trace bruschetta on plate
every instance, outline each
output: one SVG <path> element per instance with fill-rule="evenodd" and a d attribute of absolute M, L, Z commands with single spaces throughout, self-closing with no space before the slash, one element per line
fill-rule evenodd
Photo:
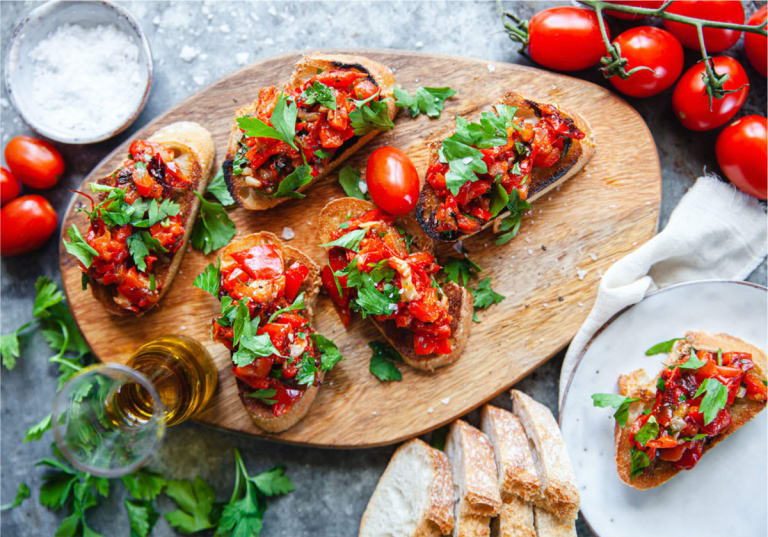
<path fill-rule="evenodd" d="M 473 311 L 473 299 L 469 291 L 453 282 L 439 284 L 433 277 L 440 268 L 431 252 L 418 249 L 424 240 L 412 237 L 399 227 L 392 216 L 379 210 L 369 202 L 353 198 L 342 198 L 330 202 L 321 210 L 319 221 L 320 245 L 328 249 L 329 262 L 322 269 L 323 287 L 330 296 L 343 323 L 347 326 L 354 311 L 370 319 L 408 364 L 415 368 L 430 371 L 454 362 L 460 357 L 468 339 Z"/>
<path fill-rule="evenodd" d="M 224 176 L 231 194 L 245 208 L 251 210 L 266 210 L 292 198 L 305 197 L 301 192 L 327 175 L 379 133 L 392 128 L 397 109 L 393 96 L 395 81 L 391 71 L 384 65 L 359 56 L 345 55 L 309 54 L 299 61 L 290 80 L 281 88 L 272 86 L 261 89 L 255 102 L 237 109 L 223 167 Z"/>
<path fill-rule="evenodd" d="M 90 286 L 92 293 L 110 313 L 118 315 L 141 315 L 156 306 L 168 290 L 178 269 L 201 202 L 194 192 L 205 192 L 215 154 L 213 141 L 210 132 L 197 123 L 184 121 L 165 126 L 146 139 L 133 140 L 126 158 L 112 173 L 90 184 L 93 196 L 80 192 L 91 201 L 91 209 L 79 209 L 89 217 L 88 229 L 83 233 L 75 224 L 67 231 L 70 240 L 63 241 L 67 251 L 78 259 L 83 275 L 83 287 Z"/>
<path fill-rule="evenodd" d="M 519 216 L 529 203 L 580 172 L 595 152 L 591 131 L 587 122 L 578 115 L 551 104 L 540 104 L 510 91 L 488 112 L 483 113 L 480 121 L 471 123 L 459 116 L 454 134 L 444 140 L 430 142 L 428 166 L 415 213 L 416 219 L 429 237 L 441 241 L 453 241 L 466 238 L 490 226 L 497 232 L 501 231 L 514 234 L 519 223 Z"/>

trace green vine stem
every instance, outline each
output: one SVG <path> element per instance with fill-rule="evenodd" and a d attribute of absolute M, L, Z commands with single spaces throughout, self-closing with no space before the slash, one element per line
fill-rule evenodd
<path fill-rule="evenodd" d="M 650 67 L 644 66 L 637 66 L 628 71 L 624 68 L 629 61 L 621 56 L 620 44 L 611 42 L 607 33 L 605 22 L 601 6 L 597 6 L 595 9 L 602 38 L 605 44 L 608 55 L 601 58 L 602 67 L 600 69 L 606 79 L 616 75 L 623 79 L 626 79 L 636 72 L 644 70 L 655 72 Z"/>

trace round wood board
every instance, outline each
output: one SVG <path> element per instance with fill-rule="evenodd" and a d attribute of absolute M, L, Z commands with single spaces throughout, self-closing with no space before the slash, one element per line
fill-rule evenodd
<path fill-rule="evenodd" d="M 417 86 L 449 86 L 457 90 L 439 119 L 413 118 L 401 110 L 394 130 L 381 135 L 346 163 L 363 169 L 370 151 L 382 145 L 393 145 L 406 150 L 423 176 L 427 158 L 425 142 L 452 134 L 456 114 L 475 119 L 509 89 L 538 101 L 556 103 L 585 117 L 593 128 L 597 152 L 583 172 L 535 202 L 532 212 L 524 217 L 518 237 L 504 246 L 495 246 L 490 229 L 463 243 L 470 255 L 483 269 L 480 278 L 492 277 L 493 288 L 507 299 L 479 313 L 464 354 L 458 362 L 429 375 L 400 364 L 403 381 L 382 383 L 368 372 L 369 341 L 382 338 L 372 324 L 357 317 L 345 331 L 327 296 L 319 297 L 313 322 L 318 331 L 335 340 L 346 359 L 329 373 L 308 415 L 291 430 L 272 436 L 257 428 L 239 403 L 227 348 L 209 340 L 209 325 L 221 307 L 213 297 L 192 286 L 193 279 L 217 257 L 188 249 L 175 280 L 158 308 L 141 318 L 119 318 L 109 315 L 89 292 L 82 292 L 78 263 L 61 248 L 60 263 L 64 287 L 73 315 L 95 355 L 102 361 L 125 362 L 135 348 L 161 334 L 182 333 L 196 338 L 208 347 L 220 371 L 219 387 L 210 406 L 196 419 L 210 425 L 288 442 L 335 448 L 368 447 L 392 443 L 421 434 L 455 419 L 505 390 L 564 347 L 586 317 L 596 295 L 601 272 L 649 238 L 656 230 L 661 192 L 661 176 L 657 152 L 651 135 L 638 113 L 614 93 L 589 82 L 524 66 L 464 58 L 397 51 L 358 51 L 391 67 L 400 86 L 413 92 Z M 259 87 L 285 82 L 300 54 L 290 54 L 257 62 L 205 88 L 141 129 L 134 138 L 146 137 L 165 124 L 181 120 L 195 120 L 212 131 L 217 151 L 216 168 L 221 164 L 236 108 L 256 98 Z M 310 188 L 305 199 L 289 201 L 267 212 L 250 212 L 240 208 L 229 211 L 239 236 L 265 229 L 281 235 L 284 225 L 292 228 L 296 236 L 288 243 L 303 250 L 321 264 L 327 260 L 315 237 L 317 214 L 327 201 L 345 195 L 333 176 Z M 127 153 L 128 140 L 93 169 L 83 185 L 113 170 Z M 75 222 L 85 230 L 86 218 L 73 210 L 82 202 L 75 196 L 64 219 L 63 231 Z"/>

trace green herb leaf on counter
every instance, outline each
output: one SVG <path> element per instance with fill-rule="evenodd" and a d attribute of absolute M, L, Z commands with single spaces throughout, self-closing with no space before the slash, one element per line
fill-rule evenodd
<path fill-rule="evenodd" d="M 348 165 L 343 167 L 339 173 L 338 178 L 339 183 L 342 187 L 347 196 L 363 200 L 370 199 L 365 181 L 362 180 L 360 170 Z"/>
<path fill-rule="evenodd" d="M 209 264 L 202 273 L 198 274 L 193 283 L 194 286 L 209 293 L 218 299 L 221 275 L 220 272 L 221 259 L 217 257 L 217 265 Z"/>
<path fill-rule="evenodd" d="M 64 240 L 63 243 L 67 252 L 74 256 L 87 268 L 89 268 L 93 261 L 93 259 L 99 255 L 97 251 L 86 242 L 79 229 L 73 224 L 67 231 L 67 233 L 70 238 L 71 242 Z"/>
<path fill-rule="evenodd" d="M 268 405 L 272 405 L 276 403 L 276 400 L 272 399 L 276 394 L 277 390 L 274 388 L 269 389 L 257 389 L 250 393 L 246 393 L 245 396 L 251 398 L 261 400 L 264 404 Z"/>
<path fill-rule="evenodd" d="M 311 338 L 321 354 L 321 370 L 324 372 L 330 371 L 336 364 L 344 359 L 338 348 L 334 342 L 323 335 L 318 333 L 312 333 Z"/>
<path fill-rule="evenodd" d="M 23 442 L 35 441 L 39 441 L 44 433 L 51 428 L 52 422 L 51 424 L 52 415 L 49 413 L 48 415 L 25 431 L 25 437 Z"/>
<path fill-rule="evenodd" d="M 379 341 L 373 341 L 368 343 L 369 346 L 373 352 L 369 364 L 369 371 L 377 378 L 381 381 L 398 381 L 402 380 L 402 375 L 396 365 L 396 362 L 402 362 L 402 359 L 398 352 L 388 343 Z"/>
<path fill-rule="evenodd" d="M 506 297 L 494 291 L 490 286 L 491 278 L 489 277 L 481 281 L 477 287 L 473 289 L 474 303 L 474 309 L 483 309 L 495 304 L 499 303 L 506 298 Z"/>
<path fill-rule="evenodd" d="M 315 383 L 317 370 L 315 363 L 315 359 L 308 352 L 304 352 L 295 378 L 298 385 L 311 386 Z"/>
<path fill-rule="evenodd" d="M 683 369 L 689 369 L 693 370 L 698 369 L 705 365 L 705 362 L 699 359 L 694 348 L 692 346 L 690 350 L 690 355 L 686 361 L 678 365 L 670 366 L 670 369 L 678 368 Z"/>
<path fill-rule="evenodd" d="M 515 187 L 509 197 L 506 207 L 510 214 L 503 218 L 499 227 L 500 231 L 504 232 L 497 237 L 495 244 L 500 245 L 505 244 L 514 238 L 518 232 L 524 212 L 532 208 L 527 201 L 520 198 L 519 192 Z"/>
<path fill-rule="evenodd" d="M 658 437 L 659 431 L 659 424 L 654 416 L 650 416 L 644 425 L 635 433 L 634 438 L 635 440 L 645 447 L 648 441 L 652 440 Z"/>
<path fill-rule="evenodd" d="M 297 189 L 311 182 L 313 178 L 311 174 L 311 167 L 307 165 L 301 165 L 294 169 L 291 173 L 281 180 L 276 191 L 271 196 L 281 198 L 287 198 L 300 199 L 306 197 L 303 193 L 297 191 Z"/>
<path fill-rule="evenodd" d="M 214 177 L 208 184 L 206 191 L 212 195 L 225 207 L 230 206 L 235 204 L 235 201 L 231 195 L 225 182 L 223 170 L 221 168 Z"/>
<path fill-rule="evenodd" d="M 33 323 L 29 322 L 22 325 L 14 331 L 8 334 L 3 334 L 0 338 L 0 356 L 2 359 L 2 364 L 6 369 L 11 370 L 15 367 L 17 359 L 20 357 L 20 350 L 19 335 Z"/>
<path fill-rule="evenodd" d="M 31 492 L 27 484 L 23 482 L 19 484 L 19 485 L 13 502 L 0 506 L 0 511 L 4 511 L 20 506 L 23 501 L 30 496 Z"/>
<path fill-rule="evenodd" d="M 672 338 L 672 339 L 655 344 L 645 351 L 645 355 L 649 356 L 662 353 L 670 353 L 676 341 L 686 338 Z"/>
<path fill-rule="evenodd" d="M 124 505 L 129 518 L 130 537 L 148 537 L 159 517 L 159 514 L 150 501 L 124 499 Z"/>
<path fill-rule="evenodd" d="M 195 249 L 203 251 L 206 255 L 228 244 L 235 234 L 235 225 L 229 218 L 224 208 L 221 204 L 204 199 L 200 193 L 195 190 L 195 193 L 201 201 L 200 214 L 192 229 L 190 243 Z"/>
<path fill-rule="evenodd" d="M 274 312 L 269 318 L 267 322 L 272 323 L 276 319 L 283 313 L 303 310 L 305 307 L 305 292 L 302 292 L 298 294 L 292 303 L 288 306 L 279 309 Z"/>
<path fill-rule="evenodd" d="M 329 248 L 334 247 L 342 247 L 356 252 L 359 251 L 360 243 L 366 234 L 366 229 L 356 229 L 345 234 L 335 240 L 328 243 L 318 245 L 321 247 L 325 247 Z"/>
<path fill-rule="evenodd" d="M 412 117 L 416 117 L 420 112 L 431 118 L 435 118 L 439 117 L 443 109 L 445 100 L 456 94 L 456 91 L 448 87 L 418 87 L 413 96 L 407 91 L 395 85 L 394 90 L 394 95 L 396 99 L 396 105 L 401 108 L 407 108 Z"/>
<path fill-rule="evenodd" d="M 214 506 L 215 490 L 199 476 L 192 482 L 185 480 L 169 480 L 166 485 L 165 494 L 175 502 L 179 508 L 164 515 L 166 520 L 171 526 L 184 533 L 192 533 L 215 527 L 215 523 L 211 519 L 211 514 Z"/>
<path fill-rule="evenodd" d="M 147 469 L 141 469 L 133 473 L 122 476 L 122 481 L 132 497 L 138 500 L 154 500 L 162 491 L 166 484 L 166 480 L 160 473 Z"/>
<path fill-rule="evenodd" d="M 318 103 L 327 108 L 334 110 L 336 109 L 336 95 L 333 89 L 326 85 L 318 81 L 314 81 L 312 85 L 303 91 L 299 98 L 309 107 Z"/>
<path fill-rule="evenodd" d="M 639 399 L 610 393 L 596 393 L 591 396 L 593 400 L 593 406 L 602 408 L 611 407 L 617 410 L 613 415 L 613 416 L 620 427 L 626 426 L 627 421 L 629 414 L 629 407 L 634 402 L 639 401 Z"/>
<path fill-rule="evenodd" d="M 371 100 L 379 94 L 377 93 L 365 100 L 355 100 L 356 109 L 349 113 L 349 117 L 350 123 L 354 130 L 355 135 L 362 136 L 370 132 L 380 130 L 389 130 L 394 128 L 394 124 L 389 116 L 387 101 L 377 101 Z"/>
<path fill-rule="evenodd" d="M 703 414 L 705 426 L 711 423 L 716 417 L 720 410 L 724 409 L 726 405 L 728 396 L 728 390 L 724 384 L 715 378 L 706 378 L 700 385 L 694 396 L 696 398 L 704 394 L 698 410 Z"/>
<path fill-rule="evenodd" d="M 442 270 L 445 274 L 448 281 L 452 281 L 462 286 L 466 287 L 470 279 L 477 278 L 478 274 L 483 269 L 466 255 L 461 258 L 450 258 L 444 265 Z"/>
<path fill-rule="evenodd" d="M 634 447 L 631 447 L 631 479 L 632 479 L 641 473 L 646 467 L 650 466 L 650 460 L 648 456 L 645 452 Z"/>

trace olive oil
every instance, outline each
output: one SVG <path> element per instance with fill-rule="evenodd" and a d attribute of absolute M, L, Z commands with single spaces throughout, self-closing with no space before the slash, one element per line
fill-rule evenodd
<path fill-rule="evenodd" d="M 143 345 L 133 354 L 126 365 L 144 375 L 154 387 L 164 407 L 163 421 L 166 426 L 176 425 L 202 411 L 211 399 L 217 383 L 217 371 L 212 359 L 204 347 L 194 339 L 184 336 L 162 336 Z M 120 388 L 115 395 L 113 403 L 125 422 L 140 424 L 150 419 L 153 414 L 153 401 L 146 389 L 137 383 L 130 383 Z"/>

